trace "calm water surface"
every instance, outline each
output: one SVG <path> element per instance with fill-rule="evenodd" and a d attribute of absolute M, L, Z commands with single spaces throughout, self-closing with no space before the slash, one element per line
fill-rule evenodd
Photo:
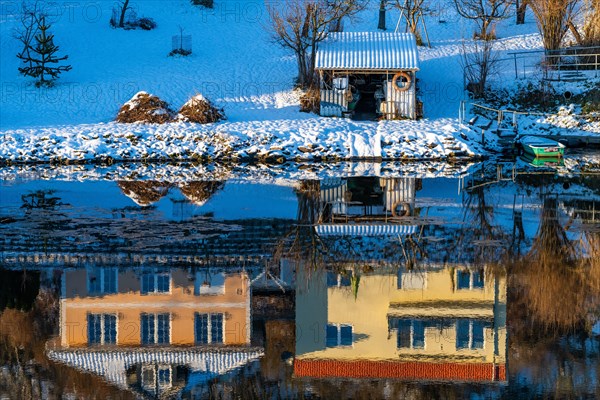
<path fill-rule="evenodd" d="M 519 398 L 598 398 L 600 387 L 600 175 L 565 175 L 484 165 L 432 178 L 426 173 L 359 176 L 332 175 L 318 179 L 283 178 L 276 183 L 246 179 L 104 180 L 75 181 L 15 179 L 0 181 L 0 398 L 14 399 L 134 399 L 342 398 L 346 399 Z"/>

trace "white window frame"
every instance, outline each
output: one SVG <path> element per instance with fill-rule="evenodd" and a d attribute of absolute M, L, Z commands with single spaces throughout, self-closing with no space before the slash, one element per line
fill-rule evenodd
<path fill-rule="evenodd" d="M 424 327 L 423 332 L 424 330 L 423 341 L 423 347 L 415 347 L 414 344 L 414 332 L 415 334 L 414 324 L 415 320 L 414 319 L 410 319 L 410 326 L 409 343 L 410 343 L 408 347 L 402 347 L 398 349 L 407 349 L 422 350 L 427 348 L 427 344 L 426 327 Z M 400 334 L 400 329 L 398 327 L 397 331 L 397 334 Z"/>
<path fill-rule="evenodd" d="M 455 277 L 455 282 L 457 282 L 457 290 L 484 290 L 485 288 L 485 271 L 483 276 L 484 280 L 484 283 L 483 287 L 474 287 L 475 274 L 479 272 L 478 271 L 474 271 L 469 269 L 468 271 L 470 275 L 469 278 L 469 287 L 467 288 L 458 288 L 458 275 L 460 272 L 464 272 L 466 270 L 462 270 L 462 271 L 457 269 Z"/>
<path fill-rule="evenodd" d="M 327 323 L 326 325 L 326 329 L 325 333 L 326 337 L 326 343 L 327 341 L 327 326 L 331 325 L 336 327 L 337 331 L 337 341 L 336 345 L 331 347 L 340 348 L 353 348 L 354 346 L 354 327 L 352 324 L 344 323 Z M 341 327 L 350 327 L 351 329 L 351 344 L 349 345 L 342 345 L 341 342 Z"/>
<path fill-rule="evenodd" d="M 162 272 L 144 272 L 140 278 L 140 293 L 143 295 L 154 295 L 167 294 L 171 294 L 172 290 L 172 277 L 170 271 L 166 271 Z M 158 276 L 168 276 L 169 282 L 169 287 L 167 291 L 158 291 Z M 154 288 L 152 291 L 143 291 L 144 283 L 144 278 L 150 276 L 153 278 Z"/>
<path fill-rule="evenodd" d="M 213 344 L 212 335 L 212 321 L 211 317 L 214 315 L 222 315 L 222 341 L 215 343 L 221 344 L 225 344 L 226 340 L 226 336 L 225 325 L 226 317 L 225 313 L 213 313 L 199 312 L 195 312 L 194 317 L 194 341 L 196 344 L 196 327 L 197 315 L 208 315 L 207 322 L 207 343 L 197 343 L 201 345 L 206 344 Z"/>
<path fill-rule="evenodd" d="M 105 326 L 105 317 L 110 316 L 115 317 L 115 343 L 107 343 L 113 345 L 118 345 L 118 333 L 119 319 L 118 314 L 112 313 L 87 313 L 86 323 L 88 324 L 87 331 L 87 338 L 88 344 L 90 343 L 89 330 L 89 316 L 100 316 L 100 325 L 101 329 L 100 336 L 100 343 L 94 343 L 94 345 L 103 345 L 107 344 L 105 340 L 106 335 Z"/>
<path fill-rule="evenodd" d="M 118 293 L 118 269 L 113 267 L 104 268 L 102 267 L 87 267 L 86 270 L 86 287 L 88 294 L 93 295 L 106 293 L 105 281 L 105 277 L 107 274 L 109 272 L 114 275 L 115 287 L 115 292 L 110 292 L 110 294 Z M 97 291 L 91 289 L 90 273 L 95 273 L 98 271 L 99 273 L 97 279 L 99 279 L 100 285 L 100 289 Z"/>
<path fill-rule="evenodd" d="M 469 319 L 469 336 L 468 347 L 464 348 L 458 348 L 458 344 L 456 340 L 455 345 L 455 346 L 458 351 L 462 351 L 467 350 L 471 351 L 476 350 L 481 350 L 485 349 L 486 345 L 486 339 L 485 330 L 486 330 L 485 326 L 481 329 L 483 329 L 483 344 L 481 348 L 474 348 L 473 345 L 473 341 L 474 343 L 473 337 L 474 319 Z M 456 335 L 458 336 L 458 320 L 455 324 Z"/>
<path fill-rule="evenodd" d="M 147 346 L 156 345 L 167 345 L 172 343 L 172 313 L 140 313 L 140 343 L 143 345 L 149 345 Z M 154 315 L 154 330 L 153 341 L 145 344 L 142 335 L 143 331 L 142 330 L 142 315 Z M 169 330 L 168 334 L 169 338 L 168 342 L 162 343 L 158 343 L 158 315 L 168 315 L 168 319 L 169 325 L 168 323 Z"/>
<path fill-rule="evenodd" d="M 171 365 L 163 365 L 161 364 L 157 365 L 151 364 L 153 365 L 142 365 L 141 372 L 141 385 L 144 390 L 153 394 L 157 394 L 156 389 L 158 386 L 159 391 L 172 387 L 173 372 Z M 169 370 L 169 380 L 167 384 L 160 384 L 159 379 L 159 372 L 165 370 Z M 147 381 L 144 374 L 148 371 L 152 371 L 152 377 L 151 381 Z"/>

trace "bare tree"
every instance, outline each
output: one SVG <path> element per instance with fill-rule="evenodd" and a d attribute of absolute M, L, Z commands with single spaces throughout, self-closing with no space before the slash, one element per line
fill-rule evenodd
<path fill-rule="evenodd" d="M 129 7 L 129 0 L 123 0 L 123 1 L 120 6 L 120 14 L 118 26 L 121 28 L 125 27 L 124 26 L 125 16 L 127 11 Z"/>
<path fill-rule="evenodd" d="M 516 23 L 517 25 L 521 25 L 525 23 L 525 19 L 527 6 L 527 0 L 517 0 L 515 1 L 516 13 Z"/>
<path fill-rule="evenodd" d="M 380 0 L 379 14 L 378 25 L 378 29 L 382 30 L 386 30 L 386 16 L 387 0 Z"/>
<path fill-rule="evenodd" d="M 406 20 L 409 31 L 414 34 L 418 45 L 422 45 L 422 38 L 419 32 L 418 25 L 419 19 L 422 15 L 425 10 L 425 0 L 396 0 L 395 7 L 397 8 L 403 13 Z"/>
<path fill-rule="evenodd" d="M 291 0 L 281 4 L 283 7 L 269 6 L 268 9 L 273 37 L 282 47 L 291 49 L 297 58 L 298 68 L 298 86 L 305 88 L 311 86 L 314 82 L 314 63 L 318 44 L 325 39 L 330 31 L 339 30 L 341 26 L 341 21 L 346 17 L 351 17 L 366 6 L 367 1 L 363 0 Z"/>
<path fill-rule="evenodd" d="M 554 50 L 559 49 L 578 8 L 578 0 L 528 0 L 528 3 L 535 16 L 538 27 L 542 36 L 543 43 L 545 50 Z"/>
<path fill-rule="evenodd" d="M 583 10 L 584 16 L 584 20 L 581 33 L 580 35 L 574 23 L 570 22 L 569 27 L 576 38 L 578 44 L 584 46 L 596 46 L 600 45 L 600 0 L 584 0 Z"/>
<path fill-rule="evenodd" d="M 499 59 L 498 54 L 494 52 L 493 45 L 493 41 L 475 41 L 473 51 L 469 51 L 463 43 L 461 62 L 466 83 L 466 89 L 473 94 L 474 99 L 483 97 L 488 79 L 493 74 L 497 71 Z"/>
<path fill-rule="evenodd" d="M 495 38 L 494 29 L 494 23 L 499 20 L 506 19 L 509 15 L 511 7 L 514 3 L 514 0 L 453 0 L 458 13 L 464 18 L 475 21 L 480 31 L 475 33 L 475 37 L 485 40 L 491 40 Z"/>

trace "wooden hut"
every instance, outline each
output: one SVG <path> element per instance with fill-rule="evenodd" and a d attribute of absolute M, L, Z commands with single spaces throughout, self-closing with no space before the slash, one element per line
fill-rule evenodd
<path fill-rule="evenodd" d="M 422 108 L 416 97 L 416 73 L 419 69 L 418 53 L 416 39 L 412 33 L 363 32 L 336 32 L 330 34 L 321 44 L 316 54 L 315 68 L 320 77 L 320 112 L 321 116 L 354 117 L 358 119 L 400 119 L 404 118 L 415 119 L 422 115 Z"/>

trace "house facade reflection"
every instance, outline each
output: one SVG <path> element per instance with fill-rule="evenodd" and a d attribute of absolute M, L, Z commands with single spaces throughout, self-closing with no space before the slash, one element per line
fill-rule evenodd
<path fill-rule="evenodd" d="M 492 275 L 491 270 L 458 266 L 433 267 L 420 271 L 406 271 L 368 274 L 360 276 L 360 289 L 351 288 L 351 280 L 343 276 L 321 274 L 318 278 L 311 277 L 311 285 L 297 292 L 297 349 L 294 372 L 297 377 L 394 378 L 413 380 L 506 381 L 506 286 L 504 277 Z"/>
<path fill-rule="evenodd" d="M 62 276 L 62 293 L 60 305 L 60 335 L 50 344 L 48 354 L 51 359 L 100 375 L 107 381 L 120 387 L 151 395 L 176 392 L 229 373 L 260 357 L 263 353 L 262 348 L 250 347 L 251 312 L 250 307 L 250 277 L 245 271 L 229 272 L 217 269 L 149 268 L 87 268 L 65 270 Z"/>

